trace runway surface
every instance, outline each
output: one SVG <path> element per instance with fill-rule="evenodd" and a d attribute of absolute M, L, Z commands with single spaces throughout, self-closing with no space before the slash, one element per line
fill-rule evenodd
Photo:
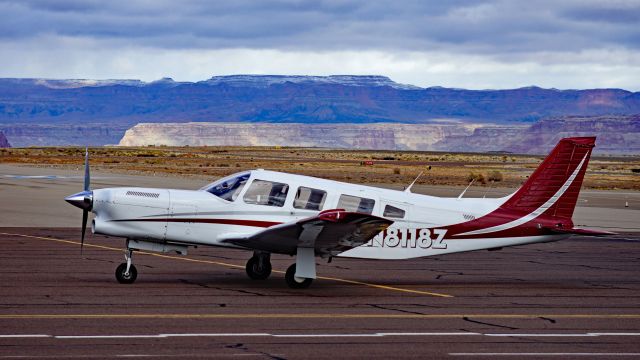
<path fill-rule="evenodd" d="M 31 358 L 198 357 L 295 359 L 300 358 L 440 357 L 463 358 L 615 358 L 640 357 L 640 236 L 636 233 L 605 239 L 574 238 L 560 242 L 405 261 L 372 261 L 336 259 L 330 264 L 319 262 L 318 272 L 321 277 L 308 290 L 289 290 L 280 271 L 265 281 L 251 281 L 243 271 L 249 252 L 211 248 L 197 248 L 187 256 L 135 253 L 134 260 L 139 272 L 136 284 L 118 285 L 113 274 L 116 266 L 123 261 L 124 240 L 90 235 L 81 257 L 78 228 L 0 228 L 0 271 L 0 358 L 27 357 Z M 282 271 L 293 262 L 293 257 L 273 256 L 273 269 Z"/>

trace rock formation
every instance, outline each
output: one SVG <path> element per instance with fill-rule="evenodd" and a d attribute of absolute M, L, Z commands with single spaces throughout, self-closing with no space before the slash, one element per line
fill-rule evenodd
<path fill-rule="evenodd" d="M 18 124 L 4 125 L 0 124 L 0 131 L 4 132 L 11 142 L 14 147 L 42 146 L 59 146 L 74 145 L 89 146 L 117 144 L 122 137 L 127 128 L 121 125 L 95 124 L 64 125 L 58 124 L 51 125 L 43 124 Z"/>
<path fill-rule="evenodd" d="M 291 124 L 290 141 L 307 136 L 307 131 L 335 131 L 336 124 L 368 124 L 365 128 L 346 125 L 330 140 L 324 141 L 331 146 L 380 147 L 418 149 L 451 149 L 454 143 L 458 149 L 471 151 L 500 147 L 508 148 L 509 144 L 491 140 L 494 135 L 513 140 L 520 127 L 512 124 L 531 124 L 543 118 L 563 119 L 569 116 L 579 118 L 627 116 L 640 113 L 640 93 L 617 89 L 560 90 L 534 87 L 500 90 L 472 90 L 436 87 L 423 88 L 395 82 L 385 76 L 322 76 L 237 75 L 233 76 L 216 76 L 200 82 L 177 82 L 169 78 L 151 82 L 135 80 L 96 80 L 0 79 L 0 128 L 15 146 L 48 145 L 101 145 L 117 143 L 128 129 L 139 123 L 169 123 L 220 122 L 230 133 L 230 137 L 263 143 L 266 139 L 251 140 L 252 135 L 225 123 L 258 123 L 255 129 L 265 129 L 265 136 L 269 136 L 267 123 L 286 123 Z M 613 127 L 608 136 L 616 143 L 634 142 L 629 138 L 614 140 L 617 121 L 607 120 Z M 549 123 L 531 130 L 540 133 L 557 126 Z M 309 130 L 295 124 L 318 124 Z M 208 127 L 207 133 L 221 141 L 224 136 L 213 134 Z M 544 141 L 531 136 L 536 143 Z M 311 143 L 319 141 L 310 135 Z M 464 133 L 477 130 L 477 135 Z M 247 128 L 253 125 L 238 125 Z"/>
<path fill-rule="evenodd" d="M 302 124 L 240 123 L 172 123 L 164 124 L 142 123 L 127 130 L 119 145 L 124 146 L 167 145 L 172 146 L 280 146 L 392 150 L 403 150 L 477 152 L 501 151 L 518 153 L 545 154 L 563 137 L 576 136 L 598 136 L 596 154 L 640 154 L 640 115 L 628 116 L 571 117 L 544 119 L 532 125 L 442 124 L 397 124 L 387 123 L 365 124 Z"/>

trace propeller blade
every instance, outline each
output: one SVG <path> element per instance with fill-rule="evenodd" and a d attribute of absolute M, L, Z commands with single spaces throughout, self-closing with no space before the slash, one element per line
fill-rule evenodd
<path fill-rule="evenodd" d="M 88 212 L 87 210 L 83 210 L 82 228 L 81 243 L 81 255 L 83 252 L 83 247 L 86 229 L 87 222 L 88 218 Z"/>
<path fill-rule="evenodd" d="M 90 189 L 90 176 L 89 159 L 88 146 L 85 150 L 85 165 L 84 184 L 84 191 L 89 191 Z"/>
<path fill-rule="evenodd" d="M 84 200 L 85 204 L 85 208 L 83 208 L 82 230 L 81 237 L 81 255 L 83 252 L 83 248 L 87 222 L 88 218 L 88 210 L 92 205 L 92 193 L 90 197 L 85 196 L 83 200 Z M 86 192 L 90 192 L 90 174 L 89 159 L 88 146 L 85 149 L 85 167 L 84 182 L 84 186 L 83 190 Z"/>

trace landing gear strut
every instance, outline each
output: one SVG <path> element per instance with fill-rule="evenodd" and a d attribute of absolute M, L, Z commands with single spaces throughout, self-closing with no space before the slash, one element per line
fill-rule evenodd
<path fill-rule="evenodd" d="M 298 247 L 296 253 L 296 263 L 292 264 L 287 270 L 285 274 L 285 279 L 288 286 L 294 289 L 301 289 L 308 288 L 316 277 L 315 251 L 313 247 Z"/>
<path fill-rule="evenodd" d="M 264 280 L 268 278 L 271 274 L 272 268 L 270 261 L 270 253 L 264 252 L 260 252 L 256 251 L 252 257 L 247 261 L 246 268 L 247 275 L 254 280 Z"/>
<path fill-rule="evenodd" d="M 125 255 L 126 262 L 119 265 L 117 268 L 115 273 L 117 281 L 122 284 L 130 284 L 136 281 L 137 275 L 137 271 L 136 267 L 132 263 L 132 258 L 133 250 L 128 248 L 128 252 Z"/>

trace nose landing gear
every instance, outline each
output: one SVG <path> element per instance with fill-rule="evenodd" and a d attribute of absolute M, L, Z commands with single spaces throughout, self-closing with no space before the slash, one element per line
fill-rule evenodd
<path fill-rule="evenodd" d="M 132 263 L 132 258 L 133 250 L 128 248 L 128 252 L 125 255 L 126 262 L 121 264 L 116 268 L 115 275 L 118 282 L 122 284 L 130 284 L 136 281 L 137 275 L 137 271 L 136 267 Z"/>

